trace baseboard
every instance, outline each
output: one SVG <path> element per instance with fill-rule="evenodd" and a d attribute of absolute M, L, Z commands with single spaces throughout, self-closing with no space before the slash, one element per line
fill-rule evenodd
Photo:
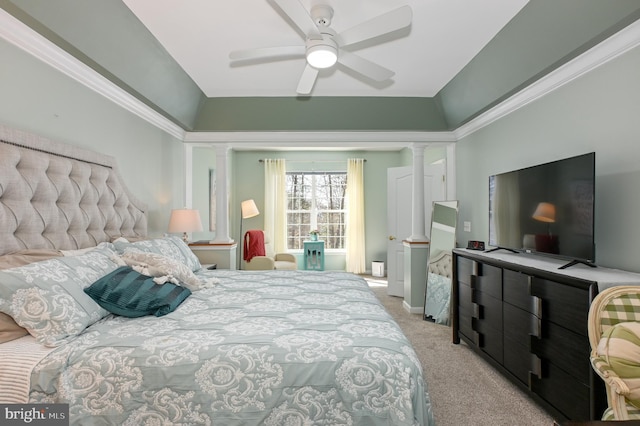
<path fill-rule="evenodd" d="M 403 308 L 408 312 L 412 314 L 422 314 L 424 311 L 424 306 L 418 307 L 412 307 L 405 301 L 403 301 Z"/>

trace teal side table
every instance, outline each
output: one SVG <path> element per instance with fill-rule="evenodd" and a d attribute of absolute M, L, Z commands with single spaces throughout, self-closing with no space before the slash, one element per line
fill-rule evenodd
<path fill-rule="evenodd" d="M 304 257 L 304 269 L 309 270 L 324 271 L 324 241 L 303 241 Z"/>

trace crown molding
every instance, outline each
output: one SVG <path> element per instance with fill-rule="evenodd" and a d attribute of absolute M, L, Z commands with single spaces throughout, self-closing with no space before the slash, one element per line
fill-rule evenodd
<path fill-rule="evenodd" d="M 181 140 L 184 138 L 184 130 L 179 126 L 109 80 L 38 33 L 4 10 L 0 8 L 0 37 L 92 90 L 172 136 Z"/>
<path fill-rule="evenodd" d="M 214 144 L 223 143 L 228 144 L 235 150 L 262 148 L 301 149 L 309 149 L 326 148 L 346 150 L 359 149 L 394 150 L 399 150 L 417 142 L 433 144 L 438 143 L 451 143 L 456 141 L 454 134 L 450 132 L 405 132 L 399 131 L 385 132 L 361 132 L 357 131 L 349 132 L 329 132 L 186 132 L 184 142 L 192 144 Z"/>
<path fill-rule="evenodd" d="M 593 70 L 640 45 L 640 21 L 636 21 L 590 49 L 536 81 L 499 104 L 467 123 L 459 127 L 453 132 L 457 141 L 487 126 L 511 113 L 573 81 L 585 74 Z"/>

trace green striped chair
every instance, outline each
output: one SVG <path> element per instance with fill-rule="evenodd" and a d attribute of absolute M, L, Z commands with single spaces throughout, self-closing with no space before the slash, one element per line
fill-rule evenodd
<path fill-rule="evenodd" d="M 588 326 L 591 354 L 590 359 L 592 367 L 605 382 L 608 402 L 608 407 L 603 414 L 602 420 L 627 420 L 640 419 L 640 286 L 619 286 L 605 289 L 592 302 L 589 313 Z"/>

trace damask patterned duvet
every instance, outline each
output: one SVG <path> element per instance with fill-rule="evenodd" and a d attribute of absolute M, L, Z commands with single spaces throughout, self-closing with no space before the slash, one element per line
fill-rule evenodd
<path fill-rule="evenodd" d="M 31 402 L 62 402 L 70 404 L 71 424 L 83 425 L 338 425 L 433 425 L 431 408 L 419 361 L 410 343 L 361 278 L 348 273 L 293 271 L 202 271 L 198 273 L 218 277 L 221 281 L 215 287 L 194 292 L 174 312 L 162 317 L 149 316 L 133 319 L 110 315 L 92 325 L 81 334 L 48 355 L 32 372 Z"/>

